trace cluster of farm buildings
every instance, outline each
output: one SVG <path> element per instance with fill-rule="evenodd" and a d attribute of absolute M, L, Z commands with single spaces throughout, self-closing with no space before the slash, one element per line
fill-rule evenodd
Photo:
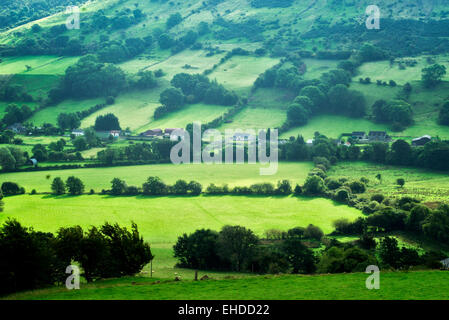
<path fill-rule="evenodd" d="M 388 135 L 386 131 L 371 131 L 367 134 L 364 132 L 359 131 L 355 131 L 350 134 L 344 134 L 341 136 L 347 136 L 351 137 L 354 142 L 360 144 L 364 144 L 376 142 L 387 142 L 387 143 L 392 141 L 392 137 Z M 426 135 L 412 139 L 412 146 L 422 146 L 426 144 L 432 140 L 432 137 L 429 135 Z"/>
<path fill-rule="evenodd" d="M 102 132 L 97 132 L 97 135 L 101 138 L 107 138 L 111 136 L 114 138 L 118 138 L 122 136 L 128 140 L 138 140 L 143 141 L 157 139 L 172 139 L 171 134 L 176 130 L 184 130 L 180 128 L 168 128 L 164 129 L 150 129 L 136 136 L 132 136 L 129 132 L 114 130 Z M 394 139 L 384 131 L 371 131 L 367 133 L 362 131 L 355 131 L 351 133 L 343 133 L 340 138 L 348 137 L 351 142 L 356 144 L 368 144 L 376 142 L 382 142 L 389 143 Z M 419 146 L 423 146 L 432 140 L 431 135 L 426 135 L 412 139 L 412 146 L 418 147 Z M 234 135 L 234 141 L 245 141 L 249 140 L 249 135 L 245 133 L 238 133 L 237 131 Z M 72 130 L 72 135 L 76 137 L 84 135 L 84 131 L 80 129 Z M 344 144 L 350 146 L 350 142 L 344 142 L 340 139 L 336 139 L 336 143 Z M 305 142 L 309 145 L 313 145 L 314 139 L 310 139 Z M 280 139 L 281 144 L 288 142 L 288 139 Z"/>

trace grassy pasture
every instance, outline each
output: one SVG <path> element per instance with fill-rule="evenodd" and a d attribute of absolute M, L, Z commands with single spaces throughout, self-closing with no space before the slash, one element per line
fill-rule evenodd
<path fill-rule="evenodd" d="M 166 197 L 114 197 L 98 195 L 86 195 L 77 197 L 41 195 L 23 195 L 5 198 L 5 211 L 0 214 L 0 223 L 8 218 L 15 218 L 25 225 L 32 226 L 37 230 L 49 232 L 55 232 L 62 226 L 80 225 L 84 227 L 102 224 L 106 221 L 126 226 L 130 226 L 131 221 L 136 222 L 144 238 L 152 244 L 169 243 L 174 243 L 178 237 L 184 233 L 189 233 L 201 228 L 207 228 L 218 230 L 225 225 L 241 225 L 251 229 L 261 237 L 266 230 L 273 228 L 287 230 L 295 226 L 305 226 L 313 224 L 321 227 L 326 234 L 333 230 L 332 222 L 339 218 L 347 218 L 353 220 L 361 216 L 361 212 L 353 208 L 335 203 L 329 200 L 320 198 L 275 197 L 219 196 L 183 197 L 170 196 Z"/>
<path fill-rule="evenodd" d="M 373 83 L 377 80 L 387 81 L 392 80 L 399 84 L 403 85 L 408 82 L 417 81 L 421 81 L 422 69 L 428 67 L 429 65 L 426 60 L 427 56 L 422 56 L 415 58 L 412 58 L 419 63 L 413 67 L 408 67 L 404 70 L 401 70 L 396 62 L 392 67 L 389 61 L 382 61 L 365 63 L 358 69 L 359 73 L 356 78 L 363 78 L 370 77 Z M 448 56 L 436 56 L 435 59 L 435 63 L 443 64 L 449 69 L 449 60 Z M 449 75 L 446 75 L 442 80 L 449 81 Z"/>
<path fill-rule="evenodd" d="M 364 84 L 359 84 L 361 83 L 355 81 L 350 84 L 350 89 L 362 92 L 365 96 L 367 109 L 367 113 L 371 114 L 371 108 L 374 103 L 379 99 L 383 99 L 387 101 L 391 100 L 396 99 L 398 93 L 401 91 L 402 87 L 379 86 L 374 83 L 368 85 Z"/>
<path fill-rule="evenodd" d="M 160 106 L 159 97 L 160 93 L 166 88 L 165 83 L 164 85 L 150 90 L 136 90 L 131 92 L 127 92 L 117 97 L 115 103 L 112 105 L 102 109 L 96 112 L 82 120 L 81 127 L 86 128 L 94 125 L 96 118 L 100 115 L 111 113 L 118 117 L 122 129 L 128 128 L 135 130 L 151 122 L 155 109 Z"/>
<path fill-rule="evenodd" d="M 255 108 L 274 109 L 284 109 L 285 114 L 288 107 L 296 96 L 293 92 L 280 88 L 258 88 L 248 99 L 248 106 Z"/>
<path fill-rule="evenodd" d="M 42 144 L 48 146 L 52 142 L 56 142 L 62 138 L 66 141 L 66 148 L 73 147 L 70 139 L 66 137 L 56 136 L 37 136 L 39 137 L 32 136 L 18 135 L 15 137 L 23 140 L 23 144 L 19 145 L 8 144 L 4 144 L 0 145 L 0 147 L 11 147 L 18 148 L 24 151 L 28 152 L 29 155 L 32 155 L 32 151 L 33 147 L 37 144 Z M 50 165 L 50 162 L 40 163 L 41 166 Z"/>
<path fill-rule="evenodd" d="M 329 60 L 309 59 L 303 59 L 302 61 L 306 64 L 307 68 L 307 71 L 304 75 L 305 79 L 319 79 L 323 73 L 325 73 L 333 69 L 336 69 L 338 64 L 341 61 L 335 60 Z"/>
<path fill-rule="evenodd" d="M 236 115 L 234 117 L 231 123 L 227 123 L 223 125 L 218 129 L 222 131 L 228 129 L 240 129 L 244 130 L 251 129 L 262 129 L 280 127 L 286 118 L 286 114 L 285 110 L 276 109 L 272 109 L 256 108 L 249 107 L 244 109 Z"/>
<path fill-rule="evenodd" d="M 67 300 L 73 299 L 86 300 L 102 299 L 117 300 L 121 299 L 158 300 L 214 300 L 282 300 L 422 300 L 447 300 L 449 287 L 448 273 L 443 271 L 416 272 L 382 272 L 380 279 L 380 290 L 367 290 L 365 283 L 368 275 L 364 273 L 342 274 L 308 276 L 298 275 L 268 276 L 260 276 L 241 279 L 214 280 L 195 282 L 190 280 L 178 282 L 170 281 L 162 281 L 156 284 L 157 279 L 137 277 L 107 280 L 87 285 L 82 285 L 81 290 L 68 290 L 64 287 L 45 289 L 11 295 L 6 299 Z"/>
<path fill-rule="evenodd" d="M 46 97 L 49 90 L 57 85 L 60 77 L 59 75 L 49 74 L 41 75 L 37 75 L 29 73 L 25 73 L 23 74 L 17 74 L 12 77 L 9 82 L 9 85 L 18 85 L 23 86 L 24 92 L 28 93 L 34 97 Z"/>
<path fill-rule="evenodd" d="M 154 71 L 160 69 L 162 69 L 166 74 L 166 80 L 172 80 L 173 76 L 179 73 L 200 74 L 205 70 L 211 68 L 214 64 L 218 63 L 220 59 L 225 55 L 223 54 L 218 54 L 211 57 L 206 57 L 206 51 L 200 50 L 185 50 L 170 57 L 159 63 L 155 63 L 151 66 L 145 69 Z M 191 68 L 185 68 L 183 67 L 190 64 Z"/>
<path fill-rule="evenodd" d="M 60 75 L 64 74 L 66 69 L 71 65 L 75 64 L 79 57 L 67 57 L 63 58 L 55 56 L 19 56 L 21 57 L 5 58 L 0 65 L 0 74 L 21 74 L 44 75 Z M 27 64 L 33 68 L 29 71 L 27 71 L 26 66 Z"/>
<path fill-rule="evenodd" d="M 341 177 L 345 177 L 353 179 L 359 179 L 364 176 L 369 179 L 370 183 L 367 189 L 368 194 L 381 193 L 397 197 L 410 196 L 429 202 L 438 201 L 447 201 L 449 196 L 449 174 L 429 171 L 428 170 L 408 167 L 389 166 L 377 164 L 360 162 L 353 163 L 351 162 L 345 162 L 334 165 L 329 172 L 330 176 Z M 404 188 L 399 188 L 396 183 L 397 178 L 404 178 L 406 182 Z M 383 176 L 380 184 L 375 177 L 379 173 Z"/>
<path fill-rule="evenodd" d="M 208 78 L 215 79 L 220 83 L 224 85 L 226 88 L 234 90 L 237 92 L 248 93 L 250 89 L 259 75 L 278 63 L 280 60 L 268 57 L 240 56 L 234 56 L 216 69 Z"/>
<path fill-rule="evenodd" d="M 159 128 L 163 129 L 168 128 L 185 128 L 187 124 L 195 122 L 199 122 L 205 124 L 219 117 L 225 113 L 228 107 L 216 105 L 212 105 L 200 103 L 198 104 L 187 105 L 178 111 L 168 114 L 162 118 L 156 120 L 152 120 L 148 123 L 138 128 L 137 132 L 143 132 L 150 129 L 154 129 Z"/>
<path fill-rule="evenodd" d="M 149 176 L 158 176 L 166 182 L 172 184 L 178 179 L 193 180 L 200 182 L 205 188 L 209 183 L 214 183 L 220 185 L 227 183 L 231 186 L 239 185 L 249 185 L 260 182 L 270 182 L 275 183 L 280 180 L 287 179 L 294 183 L 303 183 L 309 171 L 313 168 L 313 164 L 305 162 L 303 163 L 279 163 L 278 172 L 272 176 L 259 176 L 260 165 L 243 164 L 241 165 L 211 165 L 203 164 L 197 165 L 193 164 L 176 166 L 171 164 L 152 165 L 123 167 L 96 168 L 34 172 L 8 173 L 0 174 L 0 182 L 9 181 L 13 181 L 18 183 L 29 191 L 35 189 L 39 192 L 49 192 L 51 181 L 54 177 L 60 177 L 65 180 L 70 176 L 76 176 L 83 180 L 86 187 L 86 191 L 93 189 L 98 192 L 102 189 L 108 189 L 113 178 L 118 177 L 125 180 L 130 185 L 136 185 L 141 186 Z M 47 179 L 47 175 L 51 176 L 50 180 Z"/>
<path fill-rule="evenodd" d="M 50 123 L 57 126 L 57 118 L 60 113 L 74 113 L 78 111 L 86 110 L 98 104 L 104 103 L 105 98 L 91 98 L 93 99 L 77 100 L 70 99 L 62 102 L 55 106 L 48 107 L 41 110 L 36 113 L 28 120 L 36 125 L 41 125 L 44 123 Z"/>

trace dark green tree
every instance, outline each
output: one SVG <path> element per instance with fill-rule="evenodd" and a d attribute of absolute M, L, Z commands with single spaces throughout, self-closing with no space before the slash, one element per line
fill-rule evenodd
<path fill-rule="evenodd" d="M 435 64 L 426 68 L 422 69 L 422 80 L 424 84 L 427 88 L 431 88 L 437 85 L 442 79 L 446 73 L 446 67 L 443 65 Z"/>
<path fill-rule="evenodd" d="M 66 184 L 67 189 L 70 195 L 81 195 L 84 191 L 84 186 L 83 182 L 79 178 L 72 176 L 67 179 Z"/>
<path fill-rule="evenodd" d="M 52 193 L 56 195 L 60 195 L 65 194 L 66 190 L 65 184 L 61 178 L 59 177 L 55 177 L 51 185 Z"/>
<path fill-rule="evenodd" d="M 253 258 L 259 241 L 256 235 L 250 230 L 240 226 L 224 226 L 219 234 L 218 241 L 218 254 L 222 260 L 229 262 L 234 271 L 242 271 Z"/>

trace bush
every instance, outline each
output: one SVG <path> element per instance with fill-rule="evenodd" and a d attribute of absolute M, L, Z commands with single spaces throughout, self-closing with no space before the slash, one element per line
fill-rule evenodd
<path fill-rule="evenodd" d="M 167 185 L 158 177 L 148 177 L 147 182 L 143 184 L 142 188 L 144 196 L 145 195 L 162 195 L 167 194 L 168 190 Z"/>
<path fill-rule="evenodd" d="M 331 178 L 327 178 L 325 181 L 325 183 L 328 189 L 331 190 L 335 190 L 341 187 L 342 184 L 338 181 L 335 179 Z"/>
<path fill-rule="evenodd" d="M 25 193 L 26 192 L 21 192 L 23 191 L 19 186 L 17 183 L 11 182 L 4 182 L 1 187 L 2 192 L 4 196 L 10 196 L 17 195 Z"/>
<path fill-rule="evenodd" d="M 304 237 L 307 238 L 315 239 L 316 240 L 321 241 L 321 240 L 324 235 L 323 231 L 318 227 L 311 224 L 309 224 L 309 226 L 305 229 L 304 233 Z"/>
<path fill-rule="evenodd" d="M 278 181 L 277 186 L 276 193 L 282 195 L 290 195 L 292 192 L 292 188 L 289 180 L 282 180 L 282 181 Z"/>
<path fill-rule="evenodd" d="M 259 195 L 270 195 L 274 194 L 275 189 L 273 184 L 269 183 L 257 183 L 259 184 L 254 184 L 250 186 L 250 190 L 252 194 Z"/>
<path fill-rule="evenodd" d="M 371 196 L 371 201 L 377 201 L 379 204 L 382 203 L 385 198 L 382 194 L 375 194 Z"/>
<path fill-rule="evenodd" d="M 196 196 L 200 195 L 202 191 L 202 185 L 199 183 L 195 181 L 191 181 L 188 185 L 188 191 L 191 195 Z"/>
<path fill-rule="evenodd" d="M 364 193 L 366 190 L 365 184 L 363 182 L 359 181 L 354 181 L 350 183 L 349 186 L 352 192 L 352 193 L 357 194 Z"/>
<path fill-rule="evenodd" d="M 304 193 L 310 195 L 319 195 L 323 193 L 325 189 L 325 187 L 324 182 L 322 178 L 316 175 L 314 175 L 308 177 L 304 185 L 303 190 Z"/>
<path fill-rule="evenodd" d="M 294 190 L 294 194 L 297 196 L 302 194 L 303 190 L 302 192 L 302 187 L 300 185 L 296 185 Z"/>
<path fill-rule="evenodd" d="M 339 189 L 335 192 L 334 199 L 339 202 L 343 203 L 347 203 L 350 197 L 350 193 L 347 189 L 343 188 L 340 188 L 342 189 Z"/>
<path fill-rule="evenodd" d="M 127 186 L 124 192 L 125 195 L 136 196 L 134 195 L 139 195 L 140 192 L 138 187 L 134 186 Z"/>

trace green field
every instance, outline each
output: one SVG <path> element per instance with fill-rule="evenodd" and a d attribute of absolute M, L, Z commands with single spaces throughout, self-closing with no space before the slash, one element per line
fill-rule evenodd
<path fill-rule="evenodd" d="M 350 84 L 350 89 L 362 92 L 364 95 L 366 100 L 367 112 L 369 114 L 371 114 L 371 107 L 377 100 L 382 99 L 388 101 L 396 99 L 398 94 L 403 88 L 399 86 L 395 87 L 385 86 L 379 86 L 373 83 L 368 85 L 364 84 L 359 84 L 361 83 L 355 81 Z"/>
<path fill-rule="evenodd" d="M 122 129 L 128 128 L 135 130 L 151 122 L 155 109 L 161 105 L 159 101 L 159 94 L 167 87 L 164 85 L 151 90 L 143 90 L 128 92 L 117 97 L 114 104 L 96 112 L 82 120 L 81 127 L 86 128 L 94 125 L 97 116 L 112 113 L 119 118 Z"/>
<path fill-rule="evenodd" d="M 258 76 L 266 70 L 279 63 L 279 59 L 267 57 L 241 56 L 234 56 L 216 69 L 208 78 L 215 79 L 220 83 L 224 85 L 225 87 L 238 92 L 248 93 Z"/>
<path fill-rule="evenodd" d="M 2 63 L 0 63 L 0 74 L 20 74 L 43 75 L 60 75 L 64 74 L 66 69 L 70 66 L 76 63 L 79 57 L 67 57 L 63 58 L 55 56 L 19 56 L 21 57 L 8 58 L 4 59 Z M 26 64 L 32 68 L 30 71 L 27 71 Z"/>
<path fill-rule="evenodd" d="M 421 80 L 422 70 L 430 65 L 426 60 L 427 56 L 420 56 L 422 57 L 406 58 L 407 59 L 414 59 L 419 63 L 413 67 L 408 67 L 404 70 L 400 70 L 398 64 L 396 63 L 391 66 L 389 61 L 369 62 L 362 65 L 358 70 L 358 74 L 355 78 L 363 78 L 370 77 L 374 83 L 378 80 L 389 82 L 389 80 L 394 80 L 397 84 L 402 85 L 408 82 L 419 81 Z M 440 56 L 434 57 L 436 63 L 444 65 L 449 69 L 449 57 L 447 56 Z M 449 79 L 449 75 L 446 75 L 443 79 L 448 82 Z"/>
<path fill-rule="evenodd" d="M 367 191 L 369 194 L 380 193 L 397 197 L 406 196 L 411 196 L 428 202 L 439 201 L 448 201 L 449 197 L 449 177 L 448 173 L 441 173 L 410 167 L 401 167 L 359 162 L 345 162 L 334 165 L 329 171 L 329 176 L 344 177 L 355 179 L 365 177 L 370 180 Z M 404 188 L 399 188 L 396 183 L 397 178 L 404 178 L 406 182 Z M 379 172 L 382 176 L 382 179 L 379 183 L 375 177 Z"/>
<path fill-rule="evenodd" d="M 35 114 L 28 120 L 36 125 L 41 125 L 45 123 L 50 123 L 57 126 L 57 118 L 60 113 L 74 113 L 78 111 L 86 110 L 94 106 L 105 102 L 105 98 L 92 98 L 94 99 L 78 100 L 66 100 L 62 102 L 55 106 L 47 107 L 35 113 Z"/>
<path fill-rule="evenodd" d="M 233 117 L 232 122 L 223 124 L 219 129 L 219 130 L 223 131 L 227 129 L 238 129 L 245 130 L 252 129 L 256 130 L 259 129 L 274 128 L 278 127 L 282 125 L 286 118 L 286 114 L 285 110 L 277 109 L 272 109 L 256 108 L 248 107 L 243 110 Z"/>
<path fill-rule="evenodd" d="M 192 232 L 200 228 L 207 228 L 218 230 L 225 225 L 242 225 L 251 229 L 260 236 L 268 229 L 275 228 L 286 230 L 296 226 L 305 226 L 313 224 L 321 227 L 326 234 L 333 230 L 332 222 L 339 218 L 347 218 L 353 220 L 361 215 L 360 211 L 344 205 L 340 205 L 326 199 L 314 198 L 279 197 L 219 196 L 183 197 L 115 197 L 95 195 L 88 195 L 76 197 L 65 196 L 57 197 L 46 195 L 25 195 L 5 198 L 5 210 L 0 215 L 2 222 L 9 217 L 14 217 L 27 226 L 32 226 L 37 230 L 49 232 L 55 232 L 61 226 L 79 225 L 86 227 L 93 225 L 99 225 L 107 221 L 129 226 L 131 221 L 136 221 L 144 238 L 152 244 L 159 243 L 172 243 L 176 241 L 177 237 L 186 232 Z"/>
<path fill-rule="evenodd" d="M 5 211 L 0 214 L 0 225 L 8 218 L 14 218 L 27 226 L 32 226 L 36 230 L 55 232 L 62 226 L 80 225 L 86 228 L 92 225 L 100 225 L 107 221 L 129 227 L 132 220 L 137 224 L 144 239 L 151 244 L 153 253 L 156 257 L 153 263 L 154 276 L 164 278 L 172 278 L 176 273 L 186 278 L 193 278 L 193 270 L 175 268 L 176 260 L 173 256 L 172 247 L 178 236 L 202 228 L 218 230 L 225 225 L 241 225 L 249 228 L 262 237 L 266 230 L 274 228 L 286 230 L 296 226 L 305 226 L 312 224 L 320 226 L 326 234 L 333 230 L 332 221 L 341 218 L 354 220 L 361 215 L 360 211 L 325 199 L 313 198 L 278 197 L 218 196 L 182 197 L 116 197 L 93 195 L 74 197 L 65 196 L 55 197 L 47 195 L 24 195 L 5 198 Z M 207 272 L 217 278 L 222 278 L 230 275 L 237 276 L 233 273 Z M 150 267 L 146 266 L 142 272 L 148 273 Z"/>
<path fill-rule="evenodd" d="M 38 75 L 33 74 L 29 73 L 24 73 L 20 74 L 16 74 L 12 76 L 8 84 L 11 85 L 19 85 L 23 87 L 23 91 L 31 95 L 35 98 L 42 97 L 46 97 L 48 92 L 51 88 L 55 87 L 60 79 L 60 76 L 52 74 Z M 28 102 L 24 104 L 29 104 Z"/>
<path fill-rule="evenodd" d="M 306 64 L 307 68 L 307 71 L 304 75 L 305 79 L 319 79 L 323 73 L 325 73 L 333 69 L 336 69 L 338 64 L 341 61 L 335 60 L 329 60 L 309 59 L 303 59 L 302 61 Z"/>
<path fill-rule="evenodd" d="M 211 68 L 215 64 L 222 58 L 223 54 L 217 55 L 210 57 L 206 57 L 206 52 L 202 50 L 193 51 L 191 50 L 186 50 L 174 55 L 159 63 L 154 63 L 149 66 L 144 70 L 155 70 L 162 69 L 166 74 L 166 80 L 172 80 L 173 76 L 179 73 L 200 74 L 207 69 Z M 183 67 L 190 64 L 191 68 L 185 68 Z"/>
<path fill-rule="evenodd" d="M 171 164 L 119 167 L 61 170 L 37 172 L 6 173 L 0 175 L 0 182 L 9 181 L 13 181 L 18 183 L 29 191 L 35 189 L 39 192 L 50 192 L 50 188 L 51 180 L 55 177 L 60 177 L 65 179 L 73 175 L 82 179 L 86 187 L 86 192 L 93 188 L 97 193 L 104 189 L 108 189 L 113 178 L 118 177 L 125 180 L 130 185 L 136 185 L 141 186 L 149 176 L 158 176 L 166 182 L 172 184 L 178 179 L 193 180 L 200 182 L 205 189 L 209 183 L 214 183 L 218 185 L 227 184 L 231 186 L 248 186 L 254 183 L 263 182 L 271 182 L 275 183 L 280 180 L 288 179 L 293 183 L 303 183 L 309 172 L 313 167 L 313 163 L 280 163 L 279 165 L 277 174 L 270 176 L 260 176 L 259 168 L 263 167 L 259 164 L 244 164 L 238 165 L 216 164 L 212 165 L 202 164 L 199 165 L 195 164 L 175 166 Z M 48 174 L 51 178 L 47 179 Z"/>
<path fill-rule="evenodd" d="M 158 279 L 152 279 L 140 277 L 101 281 L 97 283 L 82 286 L 80 290 L 74 290 L 70 291 L 65 288 L 54 288 L 16 294 L 8 297 L 8 299 L 41 299 L 45 300 L 62 299 L 105 299 L 116 300 L 120 299 L 167 300 L 267 300 L 422 300 L 447 300 L 449 296 L 449 273 L 441 271 L 429 271 L 425 272 L 382 272 L 380 276 L 380 290 L 368 290 L 365 285 L 368 275 L 363 273 L 308 276 L 261 276 L 242 279 L 195 281 L 162 281 L 157 283 Z"/>
<path fill-rule="evenodd" d="M 228 107 L 216 105 L 212 105 L 200 103 L 198 104 L 187 105 L 178 111 L 170 113 L 160 119 L 154 120 L 143 126 L 139 127 L 138 132 L 143 132 L 150 129 L 154 129 L 161 128 L 159 129 L 172 128 L 185 128 L 189 124 L 195 122 L 200 122 L 201 124 L 205 124 L 223 115 L 227 111 Z"/>

